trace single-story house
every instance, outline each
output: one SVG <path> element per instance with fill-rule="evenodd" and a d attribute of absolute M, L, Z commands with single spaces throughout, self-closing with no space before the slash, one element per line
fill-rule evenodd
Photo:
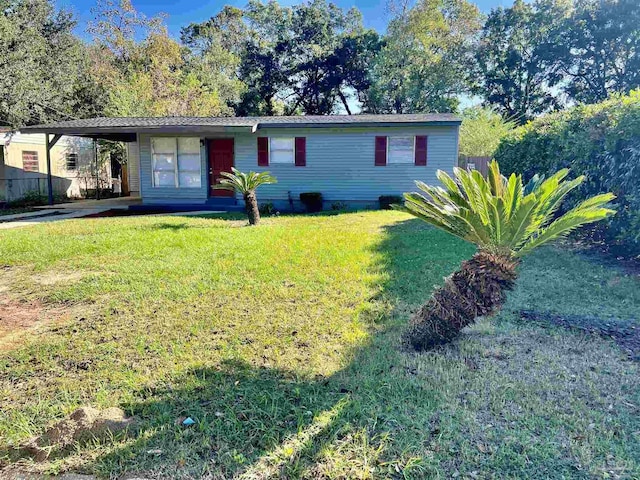
<path fill-rule="evenodd" d="M 27 134 L 19 132 L 12 132 L 7 129 L 0 133 L 0 201 L 14 201 L 31 194 L 47 195 L 48 189 L 47 181 L 48 169 L 46 159 L 46 147 L 45 136 L 40 134 Z M 63 136 L 50 150 L 52 184 L 55 194 L 73 198 L 80 197 L 89 189 L 95 189 L 96 177 L 95 151 L 91 139 L 68 136 Z M 98 176 L 105 185 L 111 186 L 110 168 L 99 168 Z"/>
<path fill-rule="evenodd" d="M 128 142 L 129 189 L 134 194 L 138 193 L 145 205 L 219 206 L 242 203 L 241 195 L 212 188 L 220 179 L 220 172 L 229 171 L 232 166 L 242 171 L 270 171 L 278 180 L 278 184 L 262 186 L 257 197 L 261 203 L 271 202 L 278 208 L 298 207 L 300 192 L 321 192 L 327 206 L 334 202 L 343 202 L 353 206 L 377 206 L 380 195 L 397 195 L 415 188 L 414 179 L 434 184 L 438 168 L 450 172 L 457 163 L 459 118 L 451 114 L 363 115 L 325 116 L 104 118 L 93 118 L 26 127 L 24 132 L 102 138 Z"/>

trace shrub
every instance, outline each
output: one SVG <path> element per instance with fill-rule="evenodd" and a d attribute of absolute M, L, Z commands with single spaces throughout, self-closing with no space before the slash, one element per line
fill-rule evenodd
<path fill-rule="evenodd" d="M 380 209 L 387 210 L 391 209 L 391 204 L 398 204 L 400 205 L 404 203 L 403 197 L 398 195 L 383 195 L 379 197 Z"/>
<path fill-rule="evenodd" d="M 25 193 L 21 198 L 7 202 L 6 205 L 10 208 L 20 208 L 36 206 L 47 205 L 48 203 L 48 194 L 39 192 L 35 190 Z M 54 193 L 54 203 L 64 203 L 69 200 L 65 193 Z"/>
<path fill-rule="evenodd" d="M 277 214 L 277 210 L 272 202 L 268 202 L 260 204 L 259 209 L 259 213 L 262 215 L 273 215 Z"/>
<path fill-rule="evenodd" d="M 510 133 L 515 127 L 515 122 L 503 119 L 501 115 L 492 109 L 485 107 L 475 106 L 465 109 L 462 113 L 462 123 L 460 127 L 459 141 L 460 139 L 459 154 L 463 157 L 475 156 L 486 157 L 492 157 L 502 138 Z"/>
<path fill-rule="evenodd" d="M 625 96 L 615 96 L 598 104 L 577 106 L 564 111 L 543 116 L 515 130 L 501 141 L 495 155 L 505 173 L 522 172 L 527 179 L 535 173 L 547 174 L 570 166 L 572 175 L 587 175 L 587 181 L 573 194 L 567 203 L 569 208 L 580 200 L 600 192 L 610 191 L 617 195 L 616 204 L 617 215 L 598 225 L 593 232 L 598 239 L 620 244 L 627 253 L 640 254 L 640 89 Z"/>
<path fill-rule="evenodd" d="M 346 210 L 348 207 L 347 203 L 339 201 L 338 201 L 331 203 L 331 210 L 336 211 Z"/>
<path fill-rule="evenodd" d="M 321 192 L 306 192 L 300 194 L 300 200 L 304 205 L 307 212 L 310 213 L 318 212 L 322 211 L 323 205 L 323 198 Z"/>

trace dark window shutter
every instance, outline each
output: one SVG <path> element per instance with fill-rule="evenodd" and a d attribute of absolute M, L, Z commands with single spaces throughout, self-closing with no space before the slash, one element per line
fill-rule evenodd
<path fill-rule="evenodd" d="M 385 166 L 387 162 L 387 136 L 376 136 L 375 139 L 375 166 Z"/>
<path fill-rule="evenodd" d="M 295 166 L 306 166 L 306 137 L 295 137 Z"/>
<path fill-rule="evenodd" d="M 257 137 L 258 161 L 258 166 L 269 166 L 269 154 L 268 141 L 268 137 Z"/>
<path fill-rule="evenodd" d="M 427 136 L 415 136 L 415 166 L 427 166 Z"/>

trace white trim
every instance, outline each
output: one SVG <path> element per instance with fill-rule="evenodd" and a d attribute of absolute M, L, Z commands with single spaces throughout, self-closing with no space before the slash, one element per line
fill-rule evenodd
<path fill-rule="evenodd" d="M 387 146 L 386 144 L 387 149 L 386 156 L 386 165 L 408 165 L 412 164 L 415 165 L 416 141 L 416 135 L 395 135 L 391 136 L 387 136 Z M 407 138 L 412 136 L 413 141 L 412 153 L 410 162 L 390 162 L 390 148 L 391 138 Z"/>
<path fill-rule="evenodd" d="M 186 136 L 152 136 L 150 140 L 151 166 L 151 174 L 152 188 L 156 189 L 167 188 L 194 190 L 202 188 L 202 156 L 201 141 L 200 137 Z M 200 185 L 194 186 L 180 185 L 180 175 L 181 171 L 179 165 L 179 138 L 188 138 L 197 140 L 199 149 L 199 170 L 182 170 L 182 172 L 186 172 L 197 173 L 200 180 Z M 164 139 L 173 140 L 173 152 L 159 152 L 159 154 L 169 155 L 170 154 L 174 156 L 173 172 L 174 178 L 174 186 L 166 185 L 158 185 L 156 182 L 156 154 L 154 150 L 154 139 Z M 172 170 L 166 170 L 166 172 L 170 172 Z"/>
<path fill-rule="evenodd" d="M 269 136 L 268 139 L 268 145 L 269 165 L 295 165 L 295 137 L 287 136 Z M 272 156 L 272 151 L 271 144 L 272 140 L 291 140 L 291 161 L 278 161 L 274 162 Z M 290 150 L 279 149 L 275 151 L 287 152 Z"/>

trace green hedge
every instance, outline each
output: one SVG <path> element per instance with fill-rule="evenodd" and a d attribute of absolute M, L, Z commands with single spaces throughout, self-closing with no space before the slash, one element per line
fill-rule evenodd
<path fill-rule="evenodd" d="M 640 89 L 625 96 L 617 96 L 598 104 L 577 106 L 567 110 L 543 116 L 515 130 L 501 141 L 495 155 L 505 173 L 522 172 L 526 179 L 537 173 L 549 174 L 565 167 L 570 168 L 573 176 L 585 174 L 587 179 L 580 191 L 573 196 L 572 202 L 593 194 L 608 191 L 614 192 L 618 197 L 616 201 L 618 214 L 596 232 L 604 241 L 621 243 L 630 253 L 640 253 Z"/>

